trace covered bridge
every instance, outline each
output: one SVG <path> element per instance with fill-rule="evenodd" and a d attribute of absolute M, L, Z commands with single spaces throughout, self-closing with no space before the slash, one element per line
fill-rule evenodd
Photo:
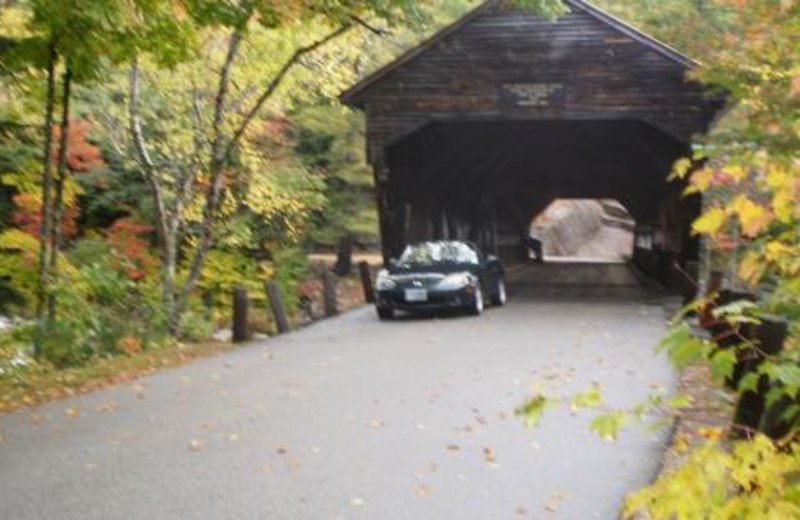
<path fill-rule="evenodd" d="M 706 131 L 720 106 L 720 100 L 709 98 L 698 84 L 687 81 L 686 74 L 695 64 L 682 54 L 582 0 L 565 0 L 571 12 L 555 20 L 548 20 L 499 0 L 491 0 L 342 94 L 343 102 L 366 113 L 368 157 L 374 169 L 385 260 L 398 255 L 408 241 L 447 238 L 469 239 L 508 260 L 519 257 L 520 239 L 530 222 L 556 198 L 606 198 L 620 201 L 637 221 L 636 262 L 652 275 L 667 263 L 696 258 L 697 242 L 690 234 L 690 223 L 699 213 L 700 200 L 681 197 L 682 186 L 666 181 L 674 160 L 688 153 L 691 135 Z"/>

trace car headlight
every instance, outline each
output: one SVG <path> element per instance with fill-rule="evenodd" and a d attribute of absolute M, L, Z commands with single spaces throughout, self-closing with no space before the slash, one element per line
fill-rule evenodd
<path fill-rule="evenodd" d="M 437 284 L 437 288 L 445 290 L 455 290 L 465 288 L 471 284 L 471 278 L 468 273 L 455 273 L 447 276 Z"/>
<path fill-rule="evenodd" d="M 388 271 L 382 269 L 378 274 L 376 282 L 376 286 L 377 290 L 390 290 L 395 288 L 397 284 L 394 280 L 390 278 Z"/>

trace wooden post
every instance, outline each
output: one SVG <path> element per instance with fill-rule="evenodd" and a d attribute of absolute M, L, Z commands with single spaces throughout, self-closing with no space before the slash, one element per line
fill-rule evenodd
<path fill-rule="evenodd" d="M 351 234 L 348 233 L 340 238 L 337 248 L 337 258 L 333 270 L 336 275 L 340 277 L 346 276 L 350 274 L 352 270 L 353 238 Z"/>
<path fill-rule="evenodd" d="M 235 343 L 245 342 L 249 337 L 248 324 L 248 297 L 246 289 L 239 287 L 235 287 L 233 293 L 233 307 L 232 340 Z"/>
<path fill-rule="evenodd" d="M 332 272 L 326 269 L 323 275 L 323 297 L 326 316 L 330 317 L 335 316 L 338 312 L 337 308 L 336 285 L 336 281 Z"/>
<path fill-rule="evenodd" d="M 282 334 L 290 331 L 290 325 L 285 307 L 283 303 L 279 287 L 276 282 L 270 281 L 265 284 L 265 288 L 276 325 L 278 333 Z"/>
<path fill-rule="evenodd" d="M 358 264 L 364 297 L 367 303 L 375 303 L 375 297 L 373 284 L 372 282 L 370 268 L 368 262 L 363 261 Z"/>
<path fill-rule="evenodd" d="M 791 425 L 784 423 L 781 418 L 783 412 L 788 404 L 784 402 L 776 402 L 767 409 L 767 396 L 773 383 L 765 374 L 759 377 L 755 391 L 749 390 L 742 393 L 734 413 L 734 424 L 746 427 L 752 430 L 759 430 L 776 438 L 789 431 Z M 756 354 L 756 358 L 750 361 L 745 371 L 756 373 L 765 356 L 774 356 L 779 354 L 788 333 L 788 323 L 782 318 L 770 316 L 761 316 L 761 323 L 755 326 L 755 341 L 759 346 L 759 350 Z M 738 437 L 746 437 L 749 432 L 737 431 Z"/>

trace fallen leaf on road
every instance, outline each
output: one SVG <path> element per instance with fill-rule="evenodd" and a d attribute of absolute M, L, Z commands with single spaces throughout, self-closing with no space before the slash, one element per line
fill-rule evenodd
<path fill-rule="evenodd" d="M 383 420 L 377 419 L 375 419 L 370 422 L 370 427 L 377 429 L 383 428 L 384 424 Z"/>
<path fill-rule="evenodd" d="M 292 471 L 299 471 L 301 468 L 301 462 L 299 458 L 293 458 L 288 462 L 287 467 Z"/>
<path fill-rule="evenodd" d="M 185 376 L 181 376 L 179 379 L 180 383 L 184 385 L 188 385 L 191 381 L 189 377 Z"/>
<path fill-rule="evenodd" d="M 515 514 L 521 516 L 523 516 L 527 514 L 528 510 L 524 507 L 519 507 L 515 510 Z"/>
<path fill-rule="evenodd" d="M 364 500 L 363 500 L 359 498 L 353 498 L 352 500 L 351 498 L 350 504 L 356 507 L 360 507 L 364 505 L 365 504 Z"/>
<path fill-rule="evenodd" d="M 116 411 L 117 407 L 116 403 L 109 401 L 97 406 L 95 409 L 98 412 L 112 413 L 112 412 Z"/>
<path fill-rule="evenodd" d="M 192 439 L 189 443 L 189 450 L 192 451 L 199 451 L 203 448 L 204 444 L 201 440 Z"/>
<path fill-rule="evenodd" d="M 269 464 L 264 464 L 266 465 L 262 466 L 262 472 L 265 473 L 271 473 L 273 470 L 271 465 Z"/>
<path fill-rule="evenodd" d="M 430 463 L 429 468 L 430 472 L 433 473 L 437 473 L 439 468 L 439 465 L 436 463 Z"/>
<path fill-rule="evenodd" d="M 135 394 L 138 399 L 144 399 L 145 395 L 145 387 L 141 385 L 137 384 L 132 387 L 132 388 Z"/>
<path fill-rule="evenodd" d="M 460 446 L 453 444 L 451 444 L 445 447 L 449 451 L 454 451 L 452 452 L 458 451 L 461 449 Z"/>
<path fill-rule="evenodd" d="M 430 488 L 424 485 L 419 485 L 416 489 L 416 491 L 415 491 L 417 495 L 424 498 L 430 496 L 431 492 Z"/>
<path fill-rule="evenodd" d="M 558 511 L 562 502 L 568 498 L 568 494 L 561 492 L 555 492 L 546 503 L 544 509 L 549 512 L 554 513 Z"/>
<path fill-rule="evenodd" d="M 233 442 L 236 442 L 240 440 L 240 435 L 237 433 L 233 433 L 229 435 L 229 440 Z"/>
<path fill-rule="evenodd" d="M 65 414 L 69 417 L 74 419 L 79 417 L 79 411 L 75 408 L 70 407 L 65 410 Z"/>
<path fill-rule="evenodd" d="M 483 450 L 484 457 L 486 462 L 492 465 L 496 463 L 496 459 L 495 454 L 493 449 L 489 447 L 484 447 Z"/>
<path fill-rule="evenodd" d="M 288 451 L 288 449 L 284 446 L 280 445 L 275 447 L 275 452 L 280 455 L 285 455 Z"/>

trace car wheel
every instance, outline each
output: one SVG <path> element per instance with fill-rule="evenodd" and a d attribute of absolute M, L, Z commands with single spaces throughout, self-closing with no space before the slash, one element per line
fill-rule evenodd
<path fill-rule="evenodd" d="M 476 316 L 480 315 L 483 311 L 484 307 L 483 295 L 480 287 L 476 287 L 473 301 L 468 309 L 470 314 Z"/>
<path fill-rule="evenodd" d="M 491 299 L 492 305 L 497 306 L 504 306 L 506 303 L 507 297 L 505 284 L 503 279 L 499 278 L 496 283 L 494 289 Z"/>
<path fill-rule="evenodd" d="M 394 310 L 389 307 L 377 307 L 377 314 L 380 320 L 391 320 L 394 316 Z"/>

